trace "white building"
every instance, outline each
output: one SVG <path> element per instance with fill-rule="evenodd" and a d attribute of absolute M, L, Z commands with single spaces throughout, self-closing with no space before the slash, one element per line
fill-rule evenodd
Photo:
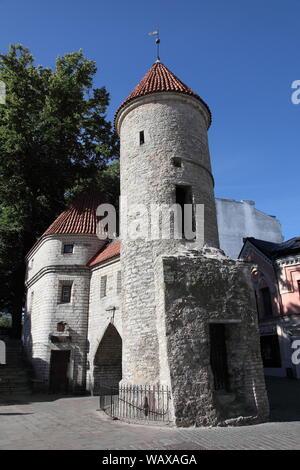
<path fill-rule="evenodd" d="M 26 276 L 27 296 L 27 302 L 24 320 L 24 344 L 35 371 L 36 377 L 40 383 L 40 388 L 55 391 L 75 391 L 85 389 L 86 375 L 87 338 L 89 315 L 91 270 L 86 264 L 105 243 L 96 236 L 96 209 L 103 200 L 100 193 L 92 190 L 78 197 L 72 205 L 55 220 L 27 255 L 27 272 Z"/>
<path fill-rule="evenodd" d="M 282 242 L 284 238 L 281 231 L 281 224 L 275 216 L 268 215 L 261 211 L 255 208 L 255 201 L 247 200 L 238 201 L 233 199 L 220 198 L 216 198 L 217 217 L 219 234 L 220 246 L 226 255 L 234 259 L 238 258 L 243 245 L 243 238 L 252 237 L 263 240 L 278 243 Z"/>

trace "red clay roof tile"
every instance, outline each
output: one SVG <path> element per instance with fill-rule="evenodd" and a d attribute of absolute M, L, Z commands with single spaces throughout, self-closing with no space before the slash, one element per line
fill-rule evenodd
<path fill-rule="evenodd" d="M 82 193 L 77 196 L 69 208 L 60 214 L 56 219 L 43 234 L 43 236 L 54 234 L 96 234 L 97 221 L 96 210 L 99 205 L 104 202 L 103 196 L 97 188 L 93 187 Z"/>
<path fill-rule="evenodd" d="M 97 254 L 93 256 L 87 264 L 88 267 L 94 266 L 102 262 L 120 255 L 120 252 L 121 244 L 120 240 L 116 240 L 106 245 L 99 250 Z"/>
<path fill-rule="evenodd" d="M 211 113 L 206 103 L 176 76 L 163 64 L 160 62 L 155 62 L 136 87 L 124 101 L 118 109 L 116 113 L 116 116 L 121 109 L 127 104 L 134 99 L 149 94 L 159 92 L 176 92 L 186 94 L 194 97 L 202 102 L 208 110 L 210 122 L 211 124 Z"/>

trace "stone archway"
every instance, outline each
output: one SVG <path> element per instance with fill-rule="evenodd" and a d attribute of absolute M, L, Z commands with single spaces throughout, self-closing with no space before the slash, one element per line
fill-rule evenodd
<path fill-rule="evenodd" d="M 106 392 L 110 393 L 110 390 L 117 388 L 119 383 L 122 378 L 122 340 L 117 330 L 114 325 L 110 323 L 105 332 L 96 352 L 94 359 L 94 370 L 93 374 L 94 380 L 94 394 L 107 394 Z"/>

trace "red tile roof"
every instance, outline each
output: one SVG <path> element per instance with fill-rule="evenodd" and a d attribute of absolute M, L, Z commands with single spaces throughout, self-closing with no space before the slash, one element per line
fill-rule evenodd
<path fill-rule="evenodd" d="M 43 234 L 43 236 L 54 234 L 96 234 L 97 219 L 96 214 L 96 210 L 99 205 L 105 201 L 100 191 L 95 187 L 90 188 L 76 197 L 70 207 L 59 215 L 56 219 Z"/>
<path fill-rule="evenodd" d="M 116 113 L 116 116 L 121 109 L 127 104 L 134 99 L 149 94 L 159 92 L 176 92 L 186 94 L 194 97 L 199 100 L 204 104 L 208 111 L 211 124 L 211 113 L 205 102 L 176 76 L 163 64 L 160 62 L 155 62 L 136 87 L 124 101 L 118 109 Z"/>
<path fill-rule="evenodd" d="M 89 262 L 88 261 L 87 266 L 94 266 L 102 262 L 120 255 L 120 252 L 121 244 L 120 240 L 116 240 L 108 244 L 101 248 L 97 254 L 91 258 Z"/>

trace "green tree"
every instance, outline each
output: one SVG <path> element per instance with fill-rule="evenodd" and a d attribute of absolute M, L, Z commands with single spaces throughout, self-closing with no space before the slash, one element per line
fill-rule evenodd
<path fill-rule="evenodd" d="M 6 85 L 6 104 L 0 104 L 0 306 L 9 309 L 13 316 L 13 325 L 16 335 L 20 334 L 21 312 L 24 300 L 24 278 L 25 270 L 24 257 L 34 243 L 52 221 L 65 207 L 68 196 L 92 181 L 101 183 L 102 171 L 104 180 L 111 163 L 118 156 L 118 140 L 105 114 L 109 101 L 109 95 L 105 88 L 93 88 L 93 78 L 96 72 L 95 62 L 85 58 L 81 50 L 57 58 L 55 70 L 34 64 L 34 59 L 29 50 L 20 45 L 11 45 L 7 54 L 0 54 L 0 78 Z"/>
<path fill-rule="evenodd" d="M 9 318 L 5 317 L 2 317 L 0 314 L 0 328 L 10 328 L 11 326 L 11 322 Z"/>

